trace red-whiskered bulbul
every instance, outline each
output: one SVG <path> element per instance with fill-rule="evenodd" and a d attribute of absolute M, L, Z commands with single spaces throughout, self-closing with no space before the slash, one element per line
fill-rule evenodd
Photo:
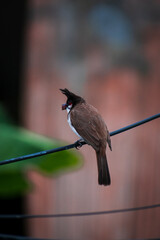
<path fill-rule="evenodd" d="M 100 114 L 98 112 L 96 108 L 89 104 L 81 97 L 76 95 L 65 88 L 66 89 L 60 89 L 62 93 L 66 95 L 67 99 L 66 103 L 62 105 L 62 110 L 67 110 L 68 114 L 68 122 L 71 128 L 80 138 L 80 140 L 84 140 L 87 144 L 91 145 L 96 152 L 97 159 L 98 173 L 98 183 L 101 185 L 110 185 L 111 182 L 110 177 L 106 154 L 106 150 L 107 142 L 109 146 L 112 151 L 110 135 L 106 125 Z"/>

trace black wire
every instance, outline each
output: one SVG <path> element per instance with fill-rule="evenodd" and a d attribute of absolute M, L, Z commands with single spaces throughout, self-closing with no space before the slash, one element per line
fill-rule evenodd
<path fill-rule="evenodd" d="M 87 212 L 78 213 L 60 214 L 40 215 L 0 215 L 1 220 L 2 219 L 20 219 L 39 218 L 52 218 L 67 217 L 88 216 L 96 215 L 109 214 L 121 213 L 128 212 L 151 209 L 155 208 L 160 207 L 160 204 L 156 204 L 154 205 L 145 206 L 139 207 L 122 209 L 112 210 L 107 211 Z M 75 142 L 75 143 L 65 146 L 45 151 L 43 151 L 27 155 L 9 159 L 1 161 L 0 164 L 1 165 L 7 164 L 32 158 L 40 156 L 61 151 L 66 150 L 77 147 L 79 142 Z M 125 127 L 117 130 L 110 133 L 110 137 L 115 135 L 136 127 L 160 117 L 160 113 L 150 117 Z M 0 238 L 3 239 L 14 239 L 21 240 L 19 239 L 30 240 L 48 240 L 50 239 L 35 238 L 19 236 L 4 234 L 0 234 Z M 87 143 L 83 142 L 80 144 L 83 145 Z M 51 240 L 55 240 L 57 239 L 53 239 Z"/>
<path fill-rule="evenodd" d="M 34 215 L 29 215 L 25 214 L 19 215 L 18 214 L 12 215 L 0 214 L 0 219 L 25 219 L 42 218 L 52 218 L 69 217 L 73 217 L 90 216 L 96 215 L 113 214 L 122 213 L 143 210 L 151 209 L 160 207 L 160 204 L 156 204 L 152 205 L 145 206 L 130 208 L 120 209 L 104 211 L 86 212 L 76 213 L 56 214 L 52 214 Z"/>
<path fill-rule="evenodd" d="M 114 136 L 115 135 L 131 129 L 141 125 L 150 121 L 151 121 L 160 117 L 160 113 L 159 113 L 157 114 L 156 114 L 147 118 L 137 122 L 129 125 L 125 127 L 119 129 L 110 133 L 110 136 Z"/>
<path fill-rule="evenodd" d="M 139 238 L 141 239 L 137 238 L 139 239 L 126 239 L 129 240 L 160 240 L 160 238 Z M 123 240 L 124 240 L 124 239 L 123 238 Z"/>
<path fill-rule="evenodd" d="M 0 239 L 6 239 L 8 240 L 12 239 L 19 240 L 68 240 L 66 239 L 52 239 L 54 238 L 50 239 L 52 238 L 47 239 L 49 238 L 45 239 L 47 238 L 34 238 L 22 236 L 11 235 L 7 234 L 0 234 Z M 148 239 L 144 238 L 146 239 L 142 238 L 144 239 L 140 238 L 142 239 L 126 239 L 129 240 L 159 240 L 160 238 L 148 238 L 150 239 L 146 238 Z"/>
<path fill-rule="evenodd" d="M 0 161 L 0 165 L 4 165 L 7 164 L 24 160 L 41 156 L 48 154 L 49 154 L 65 150 L 69 150 L 69 149 L 78 147 L 79 145 L 78 141 L 75 142 L 75 143 L 68 145 L 56 148 L 49 150 L 39 152 L 22 156 L 5 160 Z M 153 120 L 158 118 L 160 117 L 160 113 L 155 115 L 154 115 L 145 119 L 132 124 L 125 127 L 112 132 L 110 132 L 110 136 L 113 136 L 123 132 L 131 129 L 136 127 Z M 86 144 L 87 143 L 83 142 L 82 141 L 81 146 Z"/>
<path fill-rule="evenodd" d="M 8 234 L 0 234 L 0 239 L 9 239 L 24 240 L 64 240 L 62 239 L 55 239 L 51 238 L 53 239 L 49 238 L 50 239 L 46 238 L 48 239 L 44 238 L 35 238 L 23 236 L 12 235 Z"/>
<path fill-rule="evenodd" d="M 0 239 L 4 239 L 11 240 L 9 239 L 22 240 L 70 240 L 68 239 L 52 239 L 54 238 L 50 239 L 52 238 L 47 239 L 49 238 L 45 239 L 47 238 L 34 238 L 22 236 L 13 235 L 5 234 L 0 234 Z M 146 239 L 142 238 L 144 239 L 140 238 L 142 239 L 126 239 L 129 240 L 159 240 L 160 238 L 148 238 L 150 239 L 146 238 L 148 239 L 144 238 Z"/>
<path fill-rule="evenodd" d="M 35 153 L 22 156 L 18 157 L 5 160 L 1 161 L 0 160 L 0 165 L 3 165 L 11 163 L 20 161 L 28 159 L 37 157 L 42 156 L 48 154 L 57 152 L 70 149 L 75 147 L 76 145 L 76 143 L 71 144 L 66 146 L 64 146 L 57 148 L 56 148 L 49 150 L 39 152 Z"/>

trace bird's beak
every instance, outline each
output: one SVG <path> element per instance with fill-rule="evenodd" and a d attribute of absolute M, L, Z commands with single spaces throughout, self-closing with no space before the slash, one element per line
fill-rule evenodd
<path fill-rule="evenodd" d="M 67 104 L 62 104 L 62 110 L 66 110 L 67 106 Z"/>

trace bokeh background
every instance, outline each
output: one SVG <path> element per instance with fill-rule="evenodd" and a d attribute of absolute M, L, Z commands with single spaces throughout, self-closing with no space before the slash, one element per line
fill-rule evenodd
<path fill-rule="evenodd" d="M 84 1 L 76 0 L 27 0 L 19 2 L 2 2 L 1 32 L 1 101 L 17 125 L 20 125 L 32 131 L 49 137 L 67 141 L 71 143 L 77 139 L 69 127 L 66 118 L 66 113 L 61 110 L 61 104 L 66 101 L 65 97 L 60 93 L 59 88 L 67 88 L 80 95 L 97 108 L 105 120 L 110 131 L 117 129 L 149 116 L 159 113 L 160 101 L 160 2 L 156 0 L 114 0 L 110 1 L 88 0 Z M 107 148 L 107 152 L 112 184 L 108 187 L 99 186 L 97 182 L 97 170 L 95 153 L 89 146 L 85 146 L 80 150 L 84 159 L 84 166 L 77 171 L 71 172 L 52 178 L 47 178 L 36 172 L 30 171 L 29 176 L 36 186 L 33 191 L 26 195 L 22 200 L 14 201 L 13 205 L 15 209 L 22 204 L 21 211 L 30 214 L 42 214 L 99 211 L 142 206 L 160 203 L 160 190 L 159 186 L 160 178 L 160 129 L 159 120 L 155 120 L 135 129 L 112 137 L 112 153 Z M 32 237 L 47 238 L 95 240 L 102 239 L 147 239 L 160 237 L 160 209 L 155 209 L 121 214 L 86 217 L 32 220 L 24 221 L 22 228 L 22 233 Z"/>

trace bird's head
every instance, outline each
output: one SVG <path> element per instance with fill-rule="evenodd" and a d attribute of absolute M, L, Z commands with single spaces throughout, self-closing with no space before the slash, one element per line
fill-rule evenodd
<path fill-rule="evenodd" d="M 79 103 L 81 102 L 85 102 L 85 100 L 79 96 L 74 94 L 75 93 L 70 92 L 69 90 L 65 88 L 66 89 L 60 89 L 63 94 L 66 95 L 67 99 L 66 103 L 62 105 L 62 110 L 69 110 Z"/>

